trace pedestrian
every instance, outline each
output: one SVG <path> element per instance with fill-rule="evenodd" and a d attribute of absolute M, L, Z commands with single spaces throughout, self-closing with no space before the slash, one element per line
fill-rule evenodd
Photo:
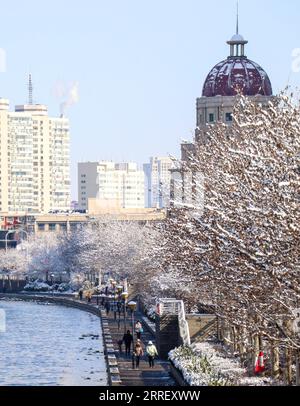
<path fill-rule="evenodd" d="M 107 317 L 109 315 L 110 309 L 110 302 L 107 300 L 105 304 L 105 306 Z"/>
<path fill-rule="evenodd" d="M 119 300 L 117 303 L 117 311 L 120 318 L 121 312 L 121 310 L 122 304 Z"/>
<path fill-rule="evenodd" d="M 135 347 L 133 353 L 133 369 L 139 369 L 140 359 L 144 354 L 143 348 L 142 347 L 142 343 L 140 339 L 137 339 Z"/>
<path fill-rule="evenodd" d="M 129 355 L 130 355 L 131 349 L 131 345 L 133 341 L 133 337 L 129 330 L 127 330 L 127 332 L 123 337 L 123 341 L 125 344 L 125 352 L 126 356 Z"/>
<path fill-rule="evenodd" d="M 83 291 L 81 288 L 79 291 L 79 299 L 82 300 L 83 296 Z"/>
<path fill-rule="evenodd" d="M 135 331 L 137 335 L 137 339 L 141 340 L 139 339 L 141 339 L 141 335 L 143 332 L 143 328 L 141 323 L 138 319 L 135 325 Z"/>
<path fill-rule="evenodd" d="M 123 340 L 121 339 L 122 340 L 118 340 L 119 353 L 122 354 L 122 348 Z"/>
<path fill-rule="evenodd" d="M 148 357 L 149 365 L 150 368 L 154 368 L 154 362 L 155 356 L 158 356 L 157 348 L 156 347 L 153 343 L 152 341 L 149 341 L 147 346 L 146 348 L 146 352 Z"/>
<path fill-rule="evenodd" d="M 92 296 L 92 292 L 90 291 L 89 290 L 86 294 L 86 296 L 88 303 L 91 303 Z"/>

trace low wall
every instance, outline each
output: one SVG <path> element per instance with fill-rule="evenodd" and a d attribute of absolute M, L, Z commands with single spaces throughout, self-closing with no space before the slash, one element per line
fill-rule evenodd
<path fill-rule="evenodd" d="M 24 280 L 8 280 L 0 279 L 0 292 L 5 293 L 14 293 L 21 292 L 24 288 L 27 282 Z"/>
<path fill-rule="evenodd" d="M 175 381 L 176 381 L 177 385 L 182 386 L 189 386 L 186 381 L 185 381 L 183 376 L 180 370 L 177 369 L 174 365 L 172 361 L 170 361 L 170 370 L 171 374 Z"/>
<path fill-rule="evenodd" d="M 85 303 L 81 303 L 72 299 L 64 297 L 52 296 L 54 297 L 43 295 L 25 294 L 11 293 L 13 294 L 7 293 L 0 293 L 0 298 L 21 300 L 28 301 L 33 301 L 51 303 L 58 305 L 61 305 L 67 307 L 71 307 L 91 313 L 99 317 L 101 317 L 99 310 L 95 307 Z"/>
<path fill-rule="evenodd" d="M 209 324 L 213 322 L 216 318 L 216 316 L 212 314 L 190 314 L 185 316 L 188 323 L 191 341 L 193 343 L 202 333 Z"/>

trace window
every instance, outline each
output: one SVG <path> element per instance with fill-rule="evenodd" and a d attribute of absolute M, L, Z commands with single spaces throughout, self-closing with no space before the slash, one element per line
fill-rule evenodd
<path fill-rule="evenodd" d="M 215 114 L 211 113 L 209 115 L 209 122 L 212 123 L 215 121 L 214 115 Z"/>
<path fill-rule="evenodd" d="M 50 223 L 49 226 L 49 231 L 55 231 L 56 229 L 56 224 Z"/>
<path fill-rule="evenodd" d="M 67 224 L 60 224 L 60 231 L 67 231 Z"/>
<path fill-rule="evenodd" d="M 226 113 L 225 118 L 226 122 L 232 122 L 233 121 L 232 114 L 233 113 Z"/>
<path fill-rule="evenodd" d="M 45 229 L 45 224 L 38 224 L 38 230 L 40 231 L 44 231 Z"/>

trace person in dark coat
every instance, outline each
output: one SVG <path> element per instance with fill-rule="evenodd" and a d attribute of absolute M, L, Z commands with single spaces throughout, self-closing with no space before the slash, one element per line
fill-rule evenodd
<path fill-rule="evenodd" d="M 123 337 L 123 341 L 125 345 L 125 353 L 126 355 L 130 355 L 131 349 L 131 345 L 133 341 L 133 337 L 129 330 L 127 330 L 127 332 Z"/>
<path fill-rule="evenodd" d="M 122 354 L 122 348 L 123 340 L 121 339 L 122 340 L 118 340 L 119 353 Z"/>
<path fill-rule="evenodd" d="M 107 300 L 105 304 L 106 314 L 109 315 L 110 307 L 110 302 Z"/>
<path fill-rule="evenodd" d="M 83 297 L 83 291 L 81 288 L 79 291 L 79 297 L 81 301 Z"/>

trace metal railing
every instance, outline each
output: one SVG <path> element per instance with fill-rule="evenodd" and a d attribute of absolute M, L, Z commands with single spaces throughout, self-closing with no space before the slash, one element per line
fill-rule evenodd
<path fill-rule="evenodd" d="M 191 343 L 188 322 L 187 324 L 185 313 L 184 302 L 181 300 L 172 299 L 160 299 L 158 305 L 158 312 L 160 317 L 166 315 L 178 315 L 178 322 L 179 326 L 180 336 L 184 345 L 190 345 Z"/>

